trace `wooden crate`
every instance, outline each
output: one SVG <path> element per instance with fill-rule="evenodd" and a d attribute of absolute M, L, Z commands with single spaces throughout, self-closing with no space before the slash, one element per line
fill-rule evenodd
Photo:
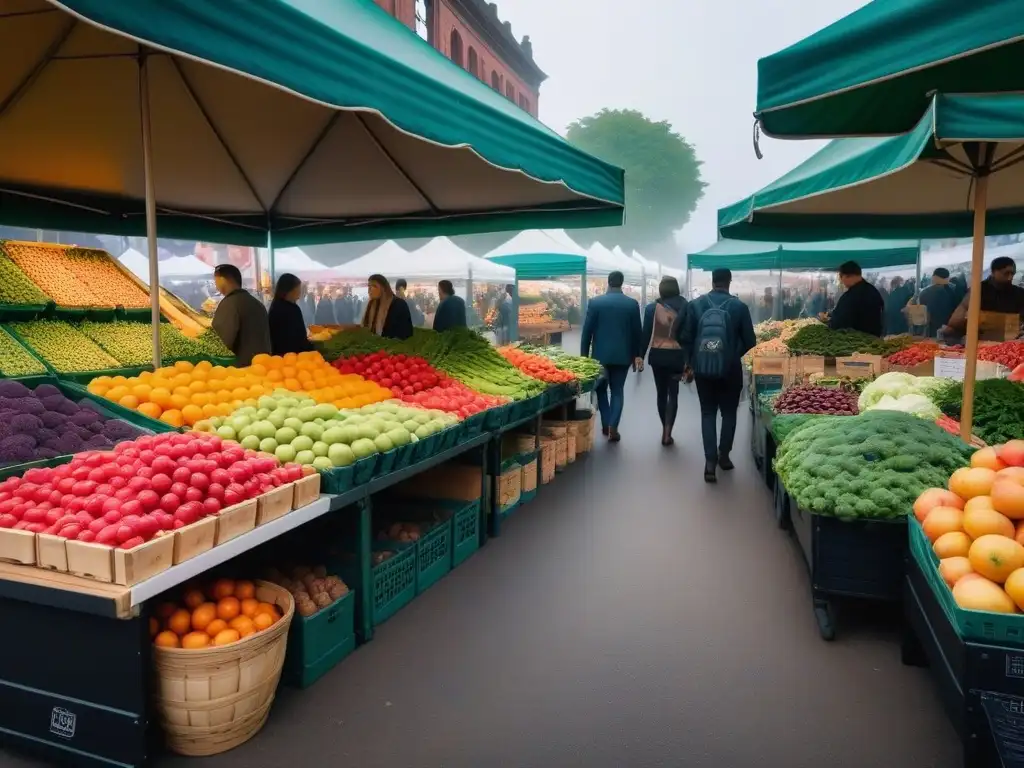
<path fill-rule="evenodd" d="M 256 526 L 263 525 L 284 516 L 291 511 L 295 492 L 290 483 L 278 487 L 256 498 L 257 506 Z"/>
<path fill-rule="evenodd" d="M 223 509 L 217 516 L 217 527 L 216 544 L 219 545 L 250 531 L 256 527 L 258 505 L 256 499 L 250 499 L 228 508 Z"/>
<path fill-rule="evenodd" d="M 0 561 L 24 565 L 35 565 L 37 556 L 36 549 L 35 534 L 29 531 L 10 529 L 0 529 Z"/>
<path fill-rule="evenodd" d="M 152 577 L 174 565 L 175 536 L 168 533 L 157 537 L 130 550 L 126 550 L 93 543 L 70 540 L 66 547 L 69 572 L 79 577 L 126 586 L 131 586 Z"/>
<path fill-rule="evenodd" d="M 514 464 L 498 477 L 498 500 L 500 509 L 505 509 L 518 503 L 521 495 L 522 485 L 522 469 L 519 464 Z"/>
<path fill-rule="evenodd" d="M 174 531 L 173 563 L 177 565 L 215 547 L 217 535 L 217 517 L 209 516 L 189 525 Z"/>
<path fill-rule="evenodd" d="M 536 458 L 521 466 L 521 489 L 522 493 L 528 493 L 536 490 L 538 482 L 538 460 Z"/>
<path fill-rule="evenodd" d="M 36 566 L 60 572 L 68 572 L 68 563 L 66 547 L 67 540 L 54 535 L 40 533 L 36 535 Z"/>
<path fill-rule="evenodd" d="M 552 481 L 555 477 L 556 463 L 556 442 L 553 438 L 541 437 L 541 484 L 546 484 Z"/>
<path fill-rule="evenodd" d="M 292 505 L 293 509 L 298 509 L 314 502 L 319 498 L 321 485 L 321 478 L 319 472 L 306 476 L 292 484 L 293 490 L 293 500 Z"/>

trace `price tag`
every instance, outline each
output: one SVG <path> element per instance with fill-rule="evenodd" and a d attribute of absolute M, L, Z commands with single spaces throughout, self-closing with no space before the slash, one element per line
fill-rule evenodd
<path fill-rule="evenodd" d="M 966 360 L 962 357 L 953 358 L 941 357 L 936 357 L 934 361 L 934 377 L 946 378 L 963 381 L 965 376 Z"/>
<path fill-rule="evenodd" d="M 1002 762 L 1003 768 L 1024 768 L 1024 699 L 1014 696 L 984 691 L 979 693 L 996 748 Z"/>

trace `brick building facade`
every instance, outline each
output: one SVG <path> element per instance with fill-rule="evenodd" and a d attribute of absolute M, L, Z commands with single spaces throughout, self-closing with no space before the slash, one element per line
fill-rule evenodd
<path fill-rule="evenodd" d="M 374 0 L 387 12 L 429 41 L 433 47 L 529 113 L 536 117 L 538 113 L 539 89 L 546 76 L 533 60 L 529 35 L 517 40 L 512 31 L 510 23 L 499 18 L 497 5 L 483 0 Z"/>

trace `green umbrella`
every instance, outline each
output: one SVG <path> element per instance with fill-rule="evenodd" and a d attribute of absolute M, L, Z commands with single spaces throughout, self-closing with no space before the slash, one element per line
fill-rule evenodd
<path fill-rule="evenodd" d="M 789 271 L 818 269 L 835 270 L 845 261 L 855 260 L 864 268 L 873 269 L 913 264 L 918 258 L 920 242 L 908 240 L 872 240 L 861 237 L 823 242 L 771 242 L 724 239 L 701 251 L 687 256 L 687 266 L 694 269 L 712 270 L 718 267 L 726 267 L 734 271 L 769 270 L 785 270 Z"/>
<path fill-rule="evenodd" d="M 987 215 L 990 232 L 1020 232 L 1024 225 L 1024 94 L 992 95 L 935 95 L 924 115 L 909 133 L 884 139 L 841 139 L 834 141 L 792 171 L 745 200 L 719 211 L 719 226 L 722 236 L 772 240 L 817 240 L 827 237 L 937 237 L 972 234 L 974 247 L 968 323 L 965 386 L 962 428 L 965 439 L 970 435 L 980 307 L 980 289 Z"/>
<path fill-rule="evenodd" d="M 1020 65 L 1024 52 L 1024 17 L 1019 0 L 875 0 L 824 29 L 758 62 L 757 118 L 765 134 L 782 138 L 840 137 L 899 134 L 910 130 L 928 108 L 931 93 L 987 93 L 1024 91 L 1024 70 Z"/>

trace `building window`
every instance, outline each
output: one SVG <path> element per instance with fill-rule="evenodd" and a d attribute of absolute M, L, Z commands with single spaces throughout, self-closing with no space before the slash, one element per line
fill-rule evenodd
<path fill-rule="evenodd" d="M 514 85 L 512 83 L 508 83 L 506 86 L 505 94 L 508 99 L 514 103 L 515 103 L 516 97 Z"/>
<path fill-rule="evenodd" d="M 519 94 L 518 101 L 519 107 L 525 111 L 530 112 L 530 102 L 523 94 Z"/>
<path fill-rule="evenodd" d="M 475 49 L 471 45 L 468 50 L 468 64 L 467 68 L 470 73 L 479 78 L 479 66 L 478 57 Z"/>
<path fill-rule="evenodd" d="M 501 80 L 499 75 L 496 70 L 492 70 L 491 75 L 491 87 L 496 91 L 500 93 L 501 91 Z"/>
<path fill-rule="evenodd" d="M 461 36 L 457 30 L 452 29 L 450 37 L 450 57 L 452 61 L 460 67 L 464 67 L 463 49 L 463 45 Z"/>
<path fill-rule="evenodd" d="M 432 0 L 415 0 L 415 21 L 416 33 L 423 39 L 432 43 L 431 25 L 429 22 L 431 15 L 429 9 L 429 4 Z"/>

